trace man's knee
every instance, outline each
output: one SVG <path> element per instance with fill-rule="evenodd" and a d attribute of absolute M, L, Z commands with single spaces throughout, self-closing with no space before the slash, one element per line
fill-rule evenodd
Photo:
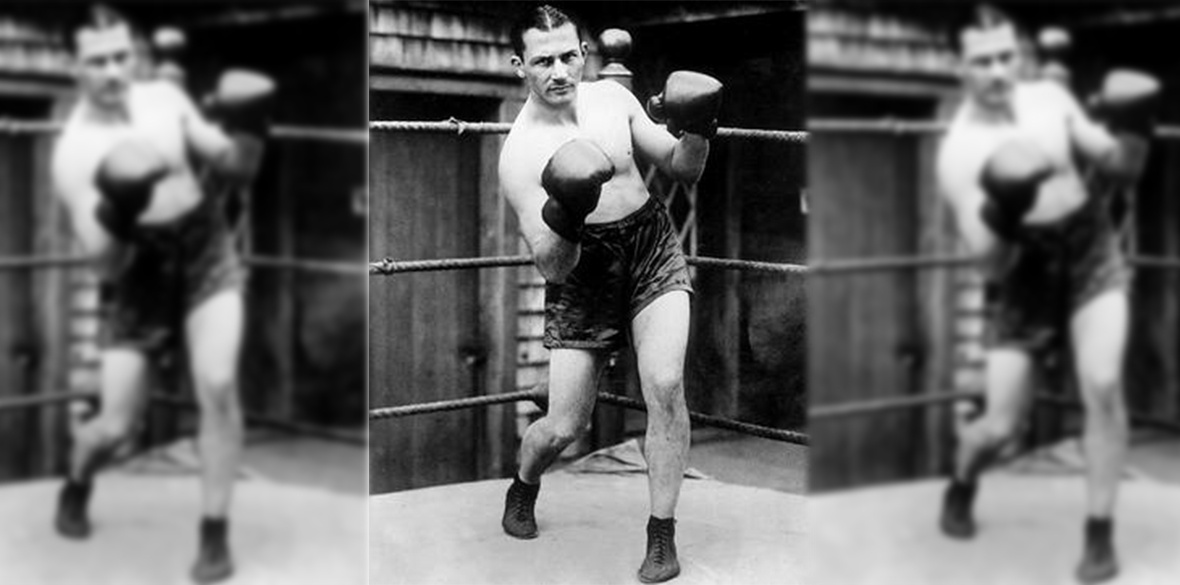
<path fill-rule="evenodd" d="M 589 430 L 590 424 L 589 417 L 564 417 L 555 419 L 551 428 L 552 432 L 552 441 L 554 446 L 562 449 L 571 444 Z"/>
<path fill-rule="evenodd" d="M 677 368 L 661 368 L 646 373 L 641 382 L 645 386 L 644 393 L 647 397 L 649 411 L 652 415 L 674 417 L 679 414 L 681 410 L 685 410 L 683 395 L 683 372 Z"/>
<path fill-rule="evenodd" d="M 1122 366 L 1114 360 L 1108 360 L 1112 363 L 1101 363 L 1106 360 L 1083 363 L 1079 369 L 1079 380 L 1083 393 L 1090 402 L 1094 402 L 1098 406 L 1113 407 L 1118 401 L 1122 385 Z"/>
<path fill-rule="evenodd" d="M 236 412 L 238 404 L 236 392 L 237 388 L 236 373 L 220 368 L 196 372 L 194 375 L 198 398 L 203 410 L 215 415 L 230 414 Z"/>
<path fill-rule="evenodd" d="M 135 421 L 132 417 L 107 414 L 99 416 L 91 420 L 89 424 L 82 427 L 83 431 L 91 441 L 104 448 L 113 448 L 130 440 L 135 429 Z"/>
<path fill-rule="evenodd" d="M 1006 415 L 992 414 L 979 420 L 979 433 L 988 445 L 998 448 L 1005 446 L 1016 439 L 1021 426 L 1019 417 Z"/>

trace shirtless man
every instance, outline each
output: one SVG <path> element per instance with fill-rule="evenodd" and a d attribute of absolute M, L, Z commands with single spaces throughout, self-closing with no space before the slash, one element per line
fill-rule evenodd
<path fill-rule="evenodd" d="M 133 80 L 137 65 L 131 28 L 119 14 L 98 6 L 74 37 L 80 98 L 68 117 L 52 156 L 52 179 L 83 250 L 98 257 L 104 316 L 101 361 L 101 412 L 75 429 L 67 479 L 61 493 L 55 526 L 64 537 L 82 539 L 92 532 L 87 511 L 93 476 L 114 449 L 129 438 L 145 405 L 148 368 L 155 357 L 184 339 L 201 413 L 198 442 L 203 464 L 199 553 L 190 576 L 205 584 L 227 578 L 233 572 L 227 537 L 227 515 L 243 437 L 243 423 L 237 396 L 236 372 L 243 331 L 243 290 L 245 279 L 219 199 L 205 196 L 189 157 L 226 182 L 244 184 L 254 177 L 261 154 L 261 135 L 243 133 L 259 129 L 249 114 L 270 91 L 264 78 L 222 78 L 224 130 L 206 121 L 180 89 L 170 82 Z"/>
<path fill-rule="evenodd" d="M 1150 77 L 1123 72 L 1110 75 L 1099 99 L 1106 126 L 1094 122 L 1058 82 L 1016 80 L 1019 56 L 1017 33 L 1011 21 L 993 8 L 979 8 L 976 21 L 960 34 L 966 99 L 953 118 L 938 155 L 937 172 L 942 193 L 953 209 L 961 235 L 972 252 L 988 258 L 989 345 L 986 369 L 987 411 L 960 429 L 953 480 L 947 490 L 941 521 L 943 532 L 955 538 L 970 538 L 976 530 L 971 510 L 979 474 L 1001 447 L 1013 439 L 1030 404 L 1031 380 L 1036 358 L 1069 338 L 1086 414 L 1083 441 L 1088 463 L 1085 547 L 1076 577 L 1089 584 L 1112 578 L 1118 572 L 1112 539 L 1112 515 L 1128 439 L 1128 425 L 1122 392 L 1121 374 L 1128 327 L 1129 272 L 1121 252 L 1118 231 L 1109 211 L 1114 193 L 1136 182 L 1145 164 L 1150 121 L 1147 109 L 1158 87 Z"/>
<path fill-rule="evenodd" d="M 570 17 L 549 5 L 531 9 L 513 31 L 513 65 L 530 92 L 505 141 L 498 167 L 502 190 L 518 217 L 521 231 L 547 284 L 545 346 L 550 349 L 548 413 L 529 427 L 522 441 L 520 470 L 507 494 L 502 526 L 509 535 L 524 539 L 537 537 L 534 507 L 543 470 L 590 425 L 599 372 L 609 351 L 623 346 L 629 336 L 636 353 L 642 392 L 649 410 L 644 453 L 649 465 L 650 514 L 646 557 L 637 575 L 642 582 L 664 582 L 680 573 L 674 541 L 674 515 L 691 436 L 683 389 L 683 371 L 689 327 L 691 283 L 676 234 L 661 202 L 648 193 L 634 157 L 650 162 L 678 181 L 695 182 L 703 172 L 720 102 L 720 83 L 706 76 L 685 72 L 674 73 L 652 111 L 667 118 L 671 134 L 650 120 L 632 93 L 611 81 L 581 82 L 587 49 Z"/>

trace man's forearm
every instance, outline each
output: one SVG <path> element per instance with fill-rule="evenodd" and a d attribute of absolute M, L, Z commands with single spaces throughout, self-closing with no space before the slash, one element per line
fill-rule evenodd
<path fill-rule="evenodd" d="M 671 153 L 669 168 L 670 173 L 673 178 L 682 182 L 692 184 L 697 182 L 702 174 L 709 154 L 709 141 L 703 137 L 695 134 L 686 133 L 678 140 Z"/>
<path fill-rule="evenodd" d="M 538 235 L 530 244 L 536 266 L 547 282 L 562 283 L 578 263 L 580 258 L 580 246 L 552 233 Z"/>

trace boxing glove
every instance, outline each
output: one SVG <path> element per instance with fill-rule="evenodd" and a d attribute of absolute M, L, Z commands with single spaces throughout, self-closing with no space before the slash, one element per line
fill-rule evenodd
<path fill-rule="evenodd" d="M 717 133 L 717 118 L 721 104 L 723 86 L 719 81 L 707 75 L 688 71 L 675 71 L 669 75 L 661 93 L 650 98 L 647 105 L 648 114 L 658 122 L 666 122 L 668 131 L 675 136 L 679 137 L 685 133 L 697 134 L 710 139 Z"/>
<path fill-rule="evenodd" d="M 1017 238 L 1025 214 L 1034 207 L 1040 185 L 1053 174 L 1053 163 L 1039 146 L 1024 140 L 1015 139 L 1000 145 L 985 162 L 980 177 L 980 184 L 986 196 L 981 212 L 982 219 L 996 234 L 1005 239 Z"/>
<path fill-rule="evenodd" d="M 1144 73 L 1123 69 L 1116 69 L 1106 74 L 1101 89 L 1092 99 L 1093 113 L 1095 118 L 1105 122 L 1110 130 L 1115 133 L 1125 132 L 1148 139 L 1152 135 L 1154 120 L 1160 92 L 1160 83 L 1156 78 Z"/>
<path fill-rule="evenodd" d="M 561 146 L 548 161 L 542 172 L 541 185 L 549 196 L 542 208 L 542 220 L 557 234 L 568 241 L 576 243 L 580 241 L 585 219 L 598 205 L 602 185 L 613 177 L 615 168 L 608 156 L 593 142 L 583 139 L 573 139 Z"/>
<path fill-rule="evenodd" d="M 96 218 L 114 237 L 128 240 L 132 235 L 139 216 L 150 204 L 155 185 L 168 174 L 168 163 L 154 146 L 140 139 L 130 139 L 119 143 L 101 160 L 95 175 L 95 184 L 101 197 L 96 210 Z"/>
<path fill-rule="evenodd" d="M 215 90 L 208 98 L 208 113 L 210 118 L 219 121 L 228 133 L 240 132 L 260 138 L 266 137 L 269 124 L 271 105 L 276 88 L 274 81 L 269 77 L 261 73 L 239 69 L 231 69 L 221 75 Z"/>

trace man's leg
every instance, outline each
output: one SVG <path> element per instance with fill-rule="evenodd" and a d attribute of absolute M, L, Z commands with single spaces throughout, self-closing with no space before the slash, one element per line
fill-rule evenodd
<path fill-rule="evenodd" d="M 1122 373 L 1129 318 L 1127 293 L 1121 289 L 1107 292 L 1095 298 L 1075 313 L 1071 323 L 1077 371 L 1085 412 L 1083 444 L 1087 459 L 1087 501 L 1086 548 L 1078 573 L 1079 579 L 1088 584 L 1112 578 L 1118 571 L 1112 540 L 1112 518 L 1118 486 L 1127 452 L 1129 429 L 1122 388 Z"/>
<path fill-rule="evenodd" d="M 674 542 L 674 516 L 689 450 L 691 431 L 683 385 L 683 373 L 689 329 L 690 305 L 688 292 L 678 290 L 664 294 L 645 307 L 633 320 L 632 331 L 642 390 L 647 407 L 647 424 L 644 453 L 649 467 L 649 488 L 651 503 L 651 516 L 648 527 L 648 552 L 638 574 L 642 582 L 658 582 L 673 578 L 680 572 Z"/>
<path fill-rule="evenodd" d="M 518 538 L 534 538 L 537 534 L 534 506 L 542 475 L 560 453 L 581 435 L 589 426 L 595 402 L 597 378 L 603 361 L 600 352 L 580 349 L 554 349 L 550 351 L 549 372 L 548 405 L 546 414 L 528 427 L 522 440 L 520 469 L 507 495 L 502 525 L 506 533 Z"/>
<path fill-rule="evenodd" d="M 71 538 L 84 538 L 89 535 L 91 527 L 86 513 L 93 476 L 115 450 L 130 437 L 145 403 L 143 390 L 147 371 L 147 359 L 142 351 L 127 348 L 105 349 L 101 356 L 101 404 L 99 414 L 75 428 L 67 481 L 61 493 L 56 521 L 58 533 Z"/>
<path fill-rule="evenodd" d="M 190 364 L 200 410 L 198 445 L 202 461 L 202 502 L 201 547 L 192 577 L 199 582 L 206 583 L 226 578 L 233 572 L 227 541 L 227 519 L 235 476 L 241 455 L 244 431 L 237 389 L 237 371 L 244 326 L 243 293 L 237 289 L 226 289 L 210 297 L 190 312 L 185 322 Z"/>
<path fill-rule="evenodd" d="M 989 350 L 986 360 L 986 405 L 983 415 L 959 428 L 954 476 L 946 494 L 941 522 L 942 531 L 950 537 L 969 538 L 975 534 L 975 523 L 971 513 L 978 476 L 1006 444 L 1015 437 L 1030 403 L 1030 383 L 1032 375 L 1032 361 L 1029 352 L 1021 349 L 1002 348 Z"/>

